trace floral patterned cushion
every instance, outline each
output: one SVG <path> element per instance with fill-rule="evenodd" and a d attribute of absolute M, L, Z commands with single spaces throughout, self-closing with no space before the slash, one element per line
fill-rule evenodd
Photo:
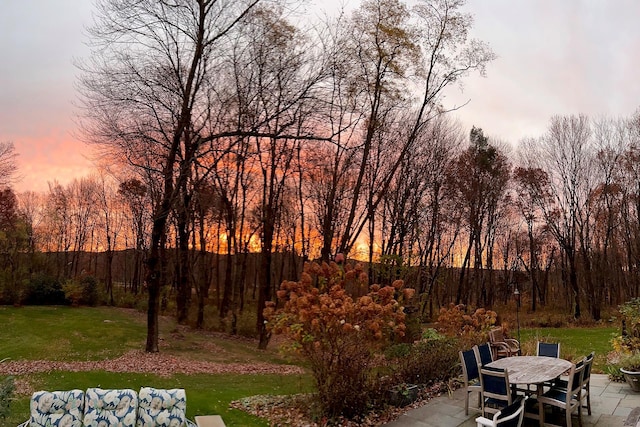
<path fill-rule="evenodd" d="M 84 391 L 75 389 L 68 391 L 56 391 L 50 392 L 44 391 L 40 391 L 33 393 L 30 403 L 30 410 L 31 416 L 29 422 L 29 427 L 81 427 L 84 404 Z"/>
<path fill-rule="evenodd" d="M 157 389 L 149 387 L 141 387 L 139 394 L 139 403 L 137 427 L 181 427 L 186 424 L 186 395 L 184 389 Z"/>
<path fill-rule="evenodd" d="M 104 390 L 100 388 L 89 388 L 86 392 L 85 410 L 84 417 L 84 426 L 91 427 L 105 426 L 134 427 L 136 422 L 136 415 L 138 404 L 138 398 L 136 392 L 130 389 L 118 389 Z"/>

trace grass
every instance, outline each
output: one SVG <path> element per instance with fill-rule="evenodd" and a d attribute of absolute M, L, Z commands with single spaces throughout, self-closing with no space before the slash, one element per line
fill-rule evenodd
<path fill-rule="evenodd" d="M 145 315 L 135 311 L 103 307 L 94 308 L 46 307 L 0 307 L 0 352 L 0 359 L 9 357 L 13 360 L 54 360 L 79 361 L 115 358 L 131 350 L 143 350 L 146 337 Z M 229 408 L 229 403 L 240 398 L 260 394 L 292 394 L 312 391 L 312 379 L 310 375 L 245 375 L 217 374 L 177 375 L 167 378 L 149 374 L 115 373 L 99 371 L 83 372 L 64 372 L 54 371 L 49 373 L 21 375 L 15 379 L 27 382 L 32 390 L 52 390 L 85 389 L 90 387 L 139 389 L 142 385 L 163 388 L 184 388 L 187 392 L 187 416 L 192 419 L 196 415 L 221 414 L 227 426 L 268 426 L 268 422 L 241 411 Z M 255 341 L 241 338 L 231 338 L 177 327 L 171 319 L 162 318 L 160 332 L 160 348 L 163 353 L 217 362 L 259 363 L 285 363 L 275 346 L 265 351 L 257 351 Z M 12 403 L 10 417 L 0 421 L 0 426 L 14 426 L 29 418 L 29 395 L 19 395 Z"/>
<path fill-rule="evenodd" d="M 77 361 L 111 359 L 133 350 L 143 350 L 146 338 L 146 316 L 138 311 L 104 307 L 92 308 L 51 307 L 0 307 L 0 360 L 8 356 L 13 360 L 54 360 Z M 49 373 L 21 375 L 17 379 L 28 383 L 32 390 L 66 390 L 75 388 L 84 389 L 91 387 L 139 389 L 142 385 L 163 388 L 186 388 L 188 401 L 187 414 L 192 420 L 195 415 L 221 414 L 227 426 L 268 426 L 268 422 L 241 411 L 229 408 L 229 402 L 245 397 L 262 394 L 294 394 L 314 390 L 311 375 L 241 375 L 219 374 L 175 375 L 168 378 L 150 374 L 115 373 L 99 371 L 74 373 L 53 371 Z M 267 351 L 257 351 L 255 341 L 238 337 L 233 339 L 223 335 L 189 330 L 178 326 L 169 318 L 162 318 L 160 330 L 160 348 L 162 353 L 216 362 L 239 363 L 286 363 L 273 343 Z M 615 327 L 592 326 L 559 328 L 523 328 L 520 332 L 524 353 L 535 354 L 535 343 L 539 340 L 561 343 L 561 354 L 564 359 L 575 360 L 595 350 L 594 372 L 603 372 L 607 354 L 611 349 L 610 338 L 620 331 Z M 29 395 L 19 395 L 12 404 L 10 417 L 5 420 L 0 419 L 0 426 L 14 426 L 29 418 Z M 512 329 L 511 333 L 516 337 L 517 331 Z"/>
<path fill-rule="evenodd" d="M 93 372 L 54 372 L 29 376 L 29 381 L 36 385 L 35 389 L 52 390 L 67 390 L 76 388 L 84 390 L 90 387 L 115 388 L 130 388 L 138 391 L 143 386 L 150 386 L 158 388 L 184 388 L 187 392 L 187 415 L 192 421 L 195 415 L 218 414 L 222 416 L 227 426 L 269 426 L 268 422 L 239 410 L 229 409 L 229 403 L 240 398 L 260 394 L 268 394 L 272 395 L 293 394 L 311 390 L 311 378 L 306 376 L 254 375 L 230 375 L 226 374 L 212 375 L 176 375 L 166 378 L 145 374 L 125 374 L 91 371 Z M 0 425 L 14 426 L 26 420 L 29 415 L 29 396 L 19 396 L 11 405 L 11 416 L 5 420 L 0 420 Z"/>
<path fill-rule="evenodd" d="M 612 349 L 610 341 L 617 334 L 619 334 L 619 328 L 609 326 L 605 327 L 601 326 L 595 326 L 591 327 L 543 328 L 529 328 L 521 330 L 521 340 L 523 352 L 529 354 L 536 354 L 536 341 L 556 342 L 560 342 L 561 358 L 574 361 L 587 355 L 592 351 L 595 351 L 595 355 L 593 369 L 593 373 L 603 373 L 606 362 L 606 356 Z M 511 330 L 511 336 L 517 338 L 517 331 Z"/>
<path fill-rule="evenodd" d="M 4 306 L 0 308 L 0 344 L 1 358 L 8 357 L 14 360 L 96 360 L 116 357 L 130 350 L 144 348 L 146 337 L 146 326 L 136 312 L 102 307 L 98 308 L 40 307 L 29 307 L 17 308 Z"/>

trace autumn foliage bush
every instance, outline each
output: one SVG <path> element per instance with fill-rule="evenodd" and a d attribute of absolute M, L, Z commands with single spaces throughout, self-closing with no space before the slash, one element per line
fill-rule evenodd
<path fill-rule="evenodd" d="M 292 343 L 290 348 L 303 356 L 309 363 L 316 383 L 319 402 L 324 417 L 332 418 L 342 416 L 351 418 L 366 413 L 372 400 L 372 394 L 379 392 L 375 381 L 373 355 L 394 338 L 405 334 L 405 316 L 403 303 L 413 298 L 414 290 L 404 288 L 403 281 L 395 281 L 392 286 L 372 285 L 366 294 L 362 295 L 361 289 L 367 289 L 367 275 L 359 264 L 348 264 L 343 267 L 333 263 L 306 263 L 300 282 L 288 281 L 283 282 L 277 294 L 279 305 L 271 304 L 264 311 L 271 332 L 286 335 Z M 359 294 L 363 296 L 351 297 Z"/>
<path fill-rule="evenodd" d="M 468 346 L 484 341 L 488 340 L 488 332 L 496 325 L 497 315 L 495 311 L 479 308 L 469 314 L 465 305 L 461 304 L 449 304 L 449 306 L 441 308 L 438 319 L 438 329 L 447 336 L 453 337 L 457 337 Z"/>

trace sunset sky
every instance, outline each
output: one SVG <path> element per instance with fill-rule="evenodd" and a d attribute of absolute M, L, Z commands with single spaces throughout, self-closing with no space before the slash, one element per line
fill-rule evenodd
<path fill-rule="evenodd" d="M 640 85 L 637 76 L 640 65 L 640 2 L 636 0 L 566 0 L 468 0 L 464 9 L 476 16 L 472 36 L 488 42 L 499 58 L 488 66 L 486 78 L 474 77 L 467 79 L 462 93 L 458 88 L 448 91 L 447 106 L 470 103 L 454 114 L 467 130 L 473 125 L 483 128 L 486 135 L 496 137 L 516 145 L 522 137 L 536 137 L 543 134 L 552 115 L 585 114 L 592 116 L 630 116 L 640 105 Z M 88 0 L 3 0 L 0 10 L 0 141 L 13 141 L 19 156 L 19 170 L 22 180 L 15 185 L 17 191 L 46 191 L 49 182 L 56 180 L 64 184 L 75 177 L 84 176 L 92 170 L 91 149 L 78 140 L 74 104 L 78 96 L 74 86 L 78 73 L 72 61 L 87 55 L 83 28 L 91 21 L 92 2 Z"/>

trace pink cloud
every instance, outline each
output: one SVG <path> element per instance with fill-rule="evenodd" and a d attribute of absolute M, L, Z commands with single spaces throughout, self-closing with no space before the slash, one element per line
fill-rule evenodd
<path fill-rule="evenodd" d="M 95 169 L 90 159 L 91 150 L 89 146 L 69 136 L 67 132 L 56 129 L 50 130 L 48 135 L 38 138 L 24 138 L 14 141 L 18 155 L 18 173 L 22 179 L 14 186 L 17 191 L 48 191 L 48 183 L 57 180 L 60 184 L 65 184 L 76 178 L 88 175 Z"/>

